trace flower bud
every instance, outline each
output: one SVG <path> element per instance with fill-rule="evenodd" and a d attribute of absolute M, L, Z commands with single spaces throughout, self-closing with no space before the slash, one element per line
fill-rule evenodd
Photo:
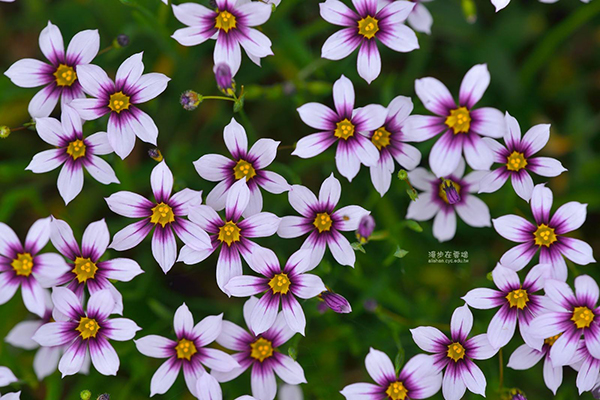
<path fill-rule="evenodd" d="M 367 243 L 376 226 L 374 218 L 370 215 L 366 215 L 360 220 L 358 228 L 356 232 L 356 236 L 358 240 L 361 244 Z"/>
<path fill-rule="evenodd" d="M 107 393 L 105 393 L 103 394 L 99 396 L 98 396 L 97 400 L 110 400 L 110 395 Z"/>
<path fill-rule="evenodd" d="M 192 90 L 187 90 L 181 95 L 180 102 L 184 109 L 190 111 L 195 110 L 199 105 L 202 101 L 202 96 L 196 92 Z"/>
<path fill-rule="evenodd" d="M 125 47 L 129 45 L 130 41 L 130 39 L 128 35 L 125 34 L 121 34 L 117 36 L 116 40 L 117 44 L 121 47 Z"/>
<path fill-rule="evenodd" d="M 352 310 L 350 303 L 342 296 L 329 290 L 321 293 L 319 296 L 330 309 L 337 313 L 350 313 Z"/>
<path fill-rule="evenodd" d="M 3 139 L 8 138 L 11 132 L 11 129 L 7 126 L 0 126 L 0 138 Z"/>
<path fill-rule="evenodd" d="M 363 304 L 365 309 L 366 310 L 370 312 L 375 312 L 379 306 L 377 301 L 375 299 L 369 298 L 371 299 L 366 299 Z"/>
<path fill-rule="evenodd" d="M 148 151 L 148 155 L 154 160 L 158 162 L 164 161 L 163 160 L 163 156 L 161 152 L 158 148 L 153 148 L 149 150 Z"/>
<path fill-rule="evenodd" d="M 81 400 L 89 400 L 91 397 L 91 392 L 88 390 L 83 390 L 80 394 L 80 396 Z"/>
<path fill-rule="evenodd" d="M 221 63 L 214 66 L 213 71 L 215 74 L 215 78 L 218 86 L 220 90 L 226 93 L 228 92 L 228 89 L 233 89 L 233 79 L 230 67 L 225 63 Z"/>
<path fill-rule="evenodd" d="M 452 181 L 447 179 L 443 179 L 442 187 L 446 195 L 448 202 L 448 203 L 452 205 L 457 203 L 460 202 L 461 198 Z"/>
<path fill-rule="evenodd" d="M 401 168 L 397 175 L 400 180 L 407 180 L 408 178 L 408 174 L 406 170 L 402 169 Z"/>

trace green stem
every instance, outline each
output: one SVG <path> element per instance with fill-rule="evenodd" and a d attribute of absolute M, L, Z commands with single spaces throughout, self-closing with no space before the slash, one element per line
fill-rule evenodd
<path fill-rule="evenodd" d="M 600 13 L 600 2 L 596 1 L 586 5 L 581 5 L 571 14 L 554 27 L 539 43 L 536 48 L 532 51 L 523 65 L 520 76 L 523 88 L 525 89 L 531 86 L 532 82 L 535 78 L 542 67 L 548 64 L 550 58 L 562 42 L 566 40 L 574 31 Z"/>
<path fill-rule="evenodd" d="M 102 55 L 102 54 L 106 53 L 114 48 L 114 46 L 112 45 L 109 46 L 103 49 L 98 52 L 98 55 Z"/>
<path fill-rule="evenodd" d="M 499 357 L 499 390 L 502 390 L 503 386 L 503 357 L 502 348 L 501 348 L 498 353 Z"/>
<path fill-rule="evenodd" d="M 234 102 L 236 101 L 234 98 L 221 96 L 202 96 L 202 100 L 208 100 L 212 99 L 225 100 Z"/>

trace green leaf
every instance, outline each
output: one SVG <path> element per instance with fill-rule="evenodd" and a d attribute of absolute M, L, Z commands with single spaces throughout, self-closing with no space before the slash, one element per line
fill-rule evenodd
<path fill-rule="evenodd" d="M 416 221 L 412 220 L 408 220 L 404 222 L 406 226 L 407 227 L 412 230 L 419 233 L 423 232 L 423 229 Z"/>
<path fill-rule="evenodd" d="M 350 244 L 355 251 L 361 251 L 362 253 L 366 253 L 366 252 L 363 246 L 358 242 L 354 242 Z"/>
<path fill-rule="evenodd" d="M 395 369 L 396 375 L 398 375 L 404 363 L 405 356 L 405 352 L 403 348 L 399 348 L 398 352 L 395 358 Z"/>
<path fill-rule="evenodd" d="M 297 358 L 297 351 L 296 347 L 289 347 L 288 350 L 288 355 L 294 360 L 298 359 Z"/>
<path fill-rule="evenodd" d="M 406 250 L 400 248 L 400 246 L 397 246 L 397 248 L 394 254 L 395 257 L 400 258 L 404 258 L 409 252 Z"/>
<path fill-rule="evenodd" d="M 244 104 L 245 94 L 242 94 L 235 102 L 233 108 L 234 113 L 236 113 L 242 110 L 244 106 Z"/>

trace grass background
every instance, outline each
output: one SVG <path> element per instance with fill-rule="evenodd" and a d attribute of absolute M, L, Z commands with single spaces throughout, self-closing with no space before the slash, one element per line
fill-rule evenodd
<path fill-rule="evenodd" d="M 598 249 L 599 197 L 600 63 L 600 0 L 586 5 L 574 0 L 545 5 L 533 0 L 514 0 L 508 8 L 496 15 L 488 0 L 476 0 L 477 20 L 469 24 L 458 0 L 438 0 L 427 4 L 435 19 L 432 36 L 419 34 L 420 50 L 401 55 L 382 47 L 383 69 L 378 79 L 368 86 L 356 73 L 356 53 L 338 63 L 320 59 L 320 48 L 327 37 L 338 29 L 319 17 L 318 1 L 285 0 L 262 29 L 272 39 L 275 56 L 264 59 L 260 69 L 245 57 L 236 81 L 247 89 L 246 105 L 242 113 L 233 114 L 230 102 L 206 101 L 194 112 L 186 112 L 177 104 L 180 93 L 191 88 L 205 95 L 217 94 L 212 71 L 213 42 L 190 48 L 182 47 L 169 36 L 182 26 L 159 0 L 19 0 L 12 4 L 0 3 L 0 68 L 3 72 L 15 61 L 25 57 L 42 58 L 36 39 L 49 20 L 60 27 L 66 42 L 81 29 L 99 29 L 103 49 L 123 32 L 132 38 L 129 47 L 109 51 L 93 60 L 113 76 L 120 63 L 130 55 L 143 50 L 146 71 L 159 71 L 173 78 L 167 90 L 158 98 L 141 107 L 153 117 L 159 128 L 158 144 L 175 176 L 176 188 L 211 189 L 214 185 L 199 178 L 191 163 L 208 152 L 227 154 L 222 138 L 223 127 L 234 117 L 245 126 L 251 143 L 262 136 L 280 140 L 282 149 L 271 169 L 318 192 L 319 184 L 335 169 L 333 149 L 308 161 L 290 156 L 292 145 L 313 130 L 301 122 L 295 109 L 310 100 L 332 105 L 331 85 L 343 73 L 355 83 L 358 106 L 374 103 L 388 104 L 397 94 L 413 97 L 416 113 L 427 113 L 414 93 L 414 79 L 426 76 L 437 76 L 456 94 L 464 73 L 476 63 L 488 63 L 492 82 L 480 105 L 494 106 L 517 117 L 524 131 L 536 123 L 552 123 L 551 140 L 541 154 L 559 158 L 570 172 L 549 181 L 557 205 L 574 200 L 589 204 L 587 223 L 574 234 Z M 463 303 L 460 297 L 473 287 L 493 287 L 486 277 L 502 254 L 512 246 L 491 228 L 472 228 L 459 221 L 455 239 L 440 245 L 431 234 L 431 222 L 422 223 L 423 232 L 412 231 L 403 220 L 409 201 L 404 183 L 394 178 L 390 191 L 382 199 L 372 186 L 365 167 L 351 184 L 336 173 L 343 186 L 341 205 L 360 204 L 372 211 L 384 240 L 369 242 L 352 269 L 337 265 L 328 251 L 317 272 L 329 287 L 350 299 L 354 310 L 350 315 L 319 314 L 316 299 L 304 303 L 308 321 L 306 336 L 290 340 L 309 382 L 303 388 L 306 399 L 342 399 L 338 392 L 349 383 L 370 380 L 363 365 L 370 346 L 386 352 L 393 359 L 400 350 L 407 359 L 419 352 L 408 329 L 421 325 L 435 325 L 447 330 L 452 311 Z M 124 162 L 114 155 L 107 156 L 122 184 L 104 186 L 86 176 L 84 191 L 66 208 L 56 189 L 57 171 L 39 175 L 24 170 L 34 154 L 50 147 L 32 131 L 18 131 L 0 142 L 0 221 L 8 223 L 22 238 L 33 221 L 51 214 L 70 223 L 78 240 L 89 223 L 105 217 L 112 235 L 132 221 L 112 214 L 102 199 L 121 189 L 151 196 L 149 176 L 155 162 L 145 155 L 150 146 L 138 140 L 134 151 Z M 153 333 L 172 337 L 172 318 L 177 307 L 186 301 L 197 321 L 207 315 L 224 312 L 226 318 L 242 325 L 242 299 L 230 299 L 218 290 L 215 280 L 216 255 L 195 266 L 177 264 L 166 277 L 151 256 L 149 238 L 133 250 L 122 253 L 110 251 L 107 257 L 127 256 L 136 259 L 146 272 L 129 283 L 116 283 L 124 298 L 124 316 L 134 319 L 143 329 L 137 337 Z M 138 354 L 133 342 L 114 343 L 122 363 L 117 377 L 105 377 L 93 370 L 89 376 L 76 375 L 61 379 L 58 372 L 38 383 L 32 369 L 33 352 L 20 350 L 0 341 L 0 365 L 9 366 L 21 381 L 7 389 L 22 390 L 22 399 L 79 399 L 78 391 L 107 392 L 115 399 L 148 399 L 151 376 L 162 361 Z M 0 79 L 0 124 L 15 127 L 28 121 L 27 104 L 37 90 L 17 88 L 3 75 Z M 543 383 L 541 363 L 529 371 L 519 372 L 504 368 L 504 387 L 519 387 L 533 400 L 552 396 Z M 494 218 L 511 212 L 529 217 L 529 207 L 507 184 L 498 193 L 482 195 Z M 15 324 L 29 316 L 18 293 L 10 302 L 0 307 L 0 337 L 4 337 Z M 499 398 L 499 356 L 479 363 L 488 380 L 487 398 Z M 274 237 L 256 241 L 275 250 L 283 260 L 300 246 L 304 238 L 286 240 Z M 468 251 L 468 264 L 429 264 L 429 251 Z M 266 194 L 264 208 L 281 216 L 294 214 L 285 195 Z M 225 400 L 250 393 L 249 373 L 223 386 Z M 574 371 L 567 368 L 557 399 L 578 399 Z M 181 375 L 163 399 L 191 399 Z M 475 311 L 474 333 L 484 333 L 494 312 Z M 570 263 L 570 278 L 587 272 L 598 279 L 596 265 L 576 266 Z M 84 134 L 90 134 L 106 128 L 106 118 L 84 124 Z M 517 336 L 503 351 L 504 362 L 521 341 Z M 417 145 L 424 155 L 424 166 L 433 141 Z M 393 257 L 398 245 L 409 252 L 403 259 Z"/>

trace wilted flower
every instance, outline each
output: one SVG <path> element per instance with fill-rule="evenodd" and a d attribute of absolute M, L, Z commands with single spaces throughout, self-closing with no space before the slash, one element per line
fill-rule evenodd
<path fill-rule="evenodd" d="M 180 103 L 186 111 L 192 111 L 196 109 L 202 101 L 202 96 L 196 92 L 192 90 L 187 90 L 181 95 L 180 99 Z"/>
<path fill-rule="evenodd" d="M 367 243 L 376 226 L 374 218 L 370 215 L 363 216 L 359 224 L 358 228 L 356 232 L 356 236 L 361 244 Z"/>
<path fill-rule="evenodd" d="M 11 129 L 7 126 L 0 126 L 0 139 L 5 139 L 9 137 L 11 133 Z"/>
<path fill-rule="evenodd" d="M 148 150 L 148 155 L 154 160 L 158 162 L 160 162 L 164 160 L 163 156 L 161 152 L 158 148 L 152 148 Z"/>
<path fill-rule="evenodd" d="M 130 39 L 128 35 L 124 34 L 119 34 L 116 39 L 117 44 L 122 47 L 125 47 L 129 45 L 130 41 Z"/>
<path fill-rule="evenodd" d="M 225 91 L 223 92 L 228 93 L 228 89 L 233 89 L 233 80 L 231 70 L 229 66 L 225 63 L 221 63 L 214 66 L 213 71 L 215 74 L 215 78 L 218 86 L 220 90 Z"/>
<path fill-rule="evenodd" d="M 327 307 L 337 313 L 350 313 L 352 310 L 351 306 L 347 299 L 339 294 L 335 293 L 328 289 L 320 294 L 319 297 Z"/>

